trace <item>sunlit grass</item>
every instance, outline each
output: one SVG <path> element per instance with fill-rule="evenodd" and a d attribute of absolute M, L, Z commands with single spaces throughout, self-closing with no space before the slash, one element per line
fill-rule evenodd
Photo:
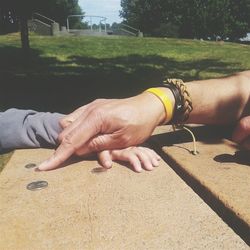
<path fill-rule="evenodd" d="M 0 172 L 1 172 L 6 164 L 9 160 L 12 154 L 13 153 L 8 153 L 0 155 Z"/>

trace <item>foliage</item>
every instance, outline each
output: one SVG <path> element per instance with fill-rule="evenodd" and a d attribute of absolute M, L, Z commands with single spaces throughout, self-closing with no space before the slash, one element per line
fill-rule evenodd
<path fill-rule="evenodd" d="M 47 1 L 42 0 L 40 4 L 35 10 L 36 11 L 54 20 L 64 26 L 66 25 L 66 20 L 69 15 L 74 15 L 72 14 L 78 15 L 82 15 L 83 13 L 79 5 L 78 4 L 78 0 L 45 0 Z M 76 18 L 71 21 L 72 25 L 77 25 L 79 26 L 81 22 L 81 19 L 77 18 Z"/>
<path fill-rule="evenodd" d="M 151 35 L 164 36 L 170 32 L 170 35 L 173 35 L 188 38 L 201 38 L 205 39 L 210 38 L 215 40 L 218 36 L 222 39 L 227 39 L 236 40 L 246 35 L 246 33 L 250 31 L 250 0 L 205 0 L 138 0 L 121 0 L 122 10 L 120 14 L 129 25 L 137 27 L 146 33 Z"/>
<path fill-rule="evenodd" d="M 78 0 L 42 0 L 44 1 L 36 0 L 2 0 L 0 3 L 0 34 L 6 33 L 18 30 L 18 22 L 21 16 L 26 18 L 26 19 L 30 18 L 33 12 L 38 12 L 44 15 L 53 19 L 62 25 L 65 25 L 66 23 L 67 16 L 73 14 L 83 14 L 82 10 L 78 4 Z M 81 23 L 81 19 L 76 19 L 73 24 Z"/>

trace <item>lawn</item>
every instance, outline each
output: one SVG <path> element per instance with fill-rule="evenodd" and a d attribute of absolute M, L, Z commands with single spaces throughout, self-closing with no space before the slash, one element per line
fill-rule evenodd
<path fill-rule="evenodd" d="M 19 33 L 0 37 L 0 73 L 1 77 L 0 104 L 0 109 L 6 109 L 10 107 L 29 108 L 45 111 L 58 111 L 67 113 L 79 106 L 97 98 L 119 98 L 134 95 L 153 85 L 159 85 L 164 76 L 184 79 L 185 81 L 222 76 L 246 69 L 250 69 L 250 45 L 218 42 L 211 42 L 195 40 L 183 40 L 160 38 L 99 37 L 43 37 L 34 35 L 30 36 L 31 51 L 29 60 L 24 60 L 20 46 Z"/>
<path fill-rule="evenodd" d="M 13 153 L 8 153 L 4 154 L 1 154 L 0 157 L 0 172 L 1 172 L 5 165 L 8 161 L 10 158 L 12 154 Z"/>
<path fill-rule="evenodd" d="M 187 81 L 193 79 L 201 79 L 224 75 L 250 68 L 250 49 L 249 45 L 226 43 L 209 42 L 194 40 L 182 40 L 158 38 L 94 37 L 43 37 L 32 35 L 30 39 L 32 49 L 29 62 L 25 62 L 20 51 L 20 41 L 18 33 L 7 36 L 0 36 L 0 47 L 1 101 L 0 108 L 4 109 L 9 107 L 32 108 L 40 110 L 46 110 L 68 112 L 80 105 L 100 97 L 124 97 L 135 94 L 150 86 L 159 84 L 164 76 L 181 78 Z"/>

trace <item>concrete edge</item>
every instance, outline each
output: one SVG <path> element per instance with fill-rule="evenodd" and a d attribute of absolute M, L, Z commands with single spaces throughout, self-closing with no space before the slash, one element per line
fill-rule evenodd
<path fill-rule="evenodd" d="M 169 155 L 163 152 L 162 147 L 155 142 L 151 141 L 149 142 L 152 146 L 152 147 L 162 158 L 185 182 L 188 185 L 192 188 L 194 192 L 198 194 L 202 199 L 202 200 L 210 206 L 224 222 L 228 224 L 234 231 L 237 234 L 250 246 L 250 237 L 249 239 L 250 231 L 250 225 L 236 214 L 232 209 L 228 207 L 213 193 L 194 176 L 185 169 Z"/>

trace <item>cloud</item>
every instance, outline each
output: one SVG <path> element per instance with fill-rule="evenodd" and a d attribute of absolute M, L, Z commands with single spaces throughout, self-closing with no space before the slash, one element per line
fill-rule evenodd
<path fill-rule="evenodd" d="M 104 16 L 108 18 L 107 21 L 109 23 L 117 22 L 121 22 L 121 18 L 119 16 L 119 10 L 121 10 L 120 1 L 121 0 L 79 0 L 79 4 L 82 8 L 86 15 L 103 16 Z"/>

